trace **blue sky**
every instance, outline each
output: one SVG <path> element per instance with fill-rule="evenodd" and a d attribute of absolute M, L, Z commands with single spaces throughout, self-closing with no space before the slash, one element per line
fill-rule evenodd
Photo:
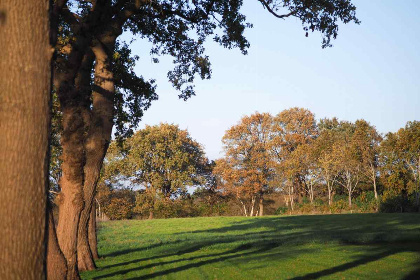
<path fill-rule="evenodd" d="M 177 124 L 183 129 L 188 129 L 192 137 L 202 144 L 209 159 L 223 157 L 221 139 L 227 129 L 238 122 L 242 116 L 251 114 L 256 111 L 276 114 L 291 107 L 303 107 L 313 112 L 317 119 L 335 116 L 342 120 L 354 121 L 362 118 L 368 121 L 382 133 L 393 132 L 404 126 L 407 121 L 420 120 L 420 19 L 418 15 L 420 1 L 416 0 L 363 0 L 353 1 L 357 8 L 357 16 L 362 21 L 361 25 L 349 24 L 340 26 L 339 34 L 332 48 L 322 49 L 320 33 L 312 33 L 306 38 L 300 22 L 293 18 L 282 20 L 270 16 L 257 1 L 246 0 L 242 11 L 254 26 L 245 33 L 251 45 L 248 56 L 242 55 L 239 50 L 227 50 L 210 41 L 206 46 L 212 65 L 212 80 L 197 80 L 196 87 L 197 95 L 186 102 L 177 98 L 178 93 L 169 84 L 166 74 L 171 68 L 171 57 L 161 58 L 161 63 L 153 64 L 148 53 L 151 46 L 140 40 L 132 44 L 133 53 L 140 55 L 135 71 L 146 78 L 156 78 L 159 97 L 146 112 L 140 127 L 166 122 Z"/>

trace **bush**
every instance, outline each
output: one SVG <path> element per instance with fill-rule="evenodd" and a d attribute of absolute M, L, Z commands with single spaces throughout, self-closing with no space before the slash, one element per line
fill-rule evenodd
<path fill-rule="evenodd" d="M 113 197 L 112 199 L 111 197 L 110 203 L 106 206 L 104 210 L 105 214 L 110 218 L 108 219 L 114 220 L 129 219 L 131 218 L 133 214 L 132 210 L 133 206 L 131 202 L 124 198 Z"/>
<path fill-rule="evenodd" d="M 360 212 L 375 212 L 378 210 L 379 206 L 379 200 L 376 200 L 373 191 L 370 191 L 366 192 L 362 192 L 360 196 L 355 199 L 354 200 L 354 204 L 356 205 Z"/>
<path fill-rule="evenodd" d="M 283 215 L 287 213 L 289 209 L 287 208 L 289 207 L 280 206 L 282 207 L 278 207 L 275 212 L 276 215 Z"/>
<path fill-rule="evenodd" d="M 385 193 L 383 199 L 384 200 L 381 202 L 379 207 L 379 211 L 384 213 L 407 212 L 416 212 L 418 211 L 418 207 L 416 207 L 415 202 L 415 196 L 414 194 L 410 195 L 398 194 L 389 193 Z"/>

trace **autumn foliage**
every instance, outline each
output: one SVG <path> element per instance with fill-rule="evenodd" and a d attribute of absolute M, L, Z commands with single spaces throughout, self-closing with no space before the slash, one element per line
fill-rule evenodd
<path fill-rule="evenodd" d="M 236 125 L 227 130 L 223 139 L 225 157 L 216 161 L 214 172 L 217 176 L 220 190 L 235 197 L 243 209 L 243 215 L 253 215 L 263 212 L 264 195 L 269 192 L 278 192 L 283 194 L 287 209 L 293 212 L 295 203 L 309 201 L 312 206 L 316 199 L 327 199 L 328 205 L 332 210 L 335 195 L 347 196 L 346 209 L 354 209 L 352 202 L 356 195 L 358 203 L 366 200 L 366 193 L 372 192 L 375 203 L 368 209 L 388 211 L 408 211 L 419 208 L 420 168 L 420 126 L 418 121 L 410 122 L 396 133 L 388 133 L 383 140 L 376 128 L 363 119 L 355 122 L 341 121 L 335 119 L 322 119 L 317 123 L 314 114 L 307 109 L 291 108 L 273 116 L 267 113 L 256 113 L 250 116 L 246 116 Z M 390 201 L 397 201 L 398 206 L 387 207 Z M 260 205 L 256 205 L 256 200 L 260 198 Z"/>

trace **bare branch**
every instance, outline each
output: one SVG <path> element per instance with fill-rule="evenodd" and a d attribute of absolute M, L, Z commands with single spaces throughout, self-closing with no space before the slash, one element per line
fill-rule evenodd
<path fill-rule="evenodd" d="M 268 1 L 263 0 L 259 0 L 259 1 L 264 7 L 265 8 L 273 15 L 278 18 L 284 19 L 290 16 L 294 16 L 297 12 L 298 11 L 293 11 L 287 14 L 283 14 L 283 15 L 278 14 L 271 8 L 267 2 Z"/>

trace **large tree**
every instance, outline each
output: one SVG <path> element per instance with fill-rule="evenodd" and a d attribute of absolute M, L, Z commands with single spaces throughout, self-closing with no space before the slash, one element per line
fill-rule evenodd
<path fill-rule="evenodd" d="M 112 151 L 106 159 L 106 169 L 111 176 L 118 179 L 125 179 L 130 181 L 135 185 L 144 189 L 143 195 L 147 201 L 146 205 L 150 214 L 148 218 L 153 218 L 156 201 L 162 201 L 169 204 L 171 200 L 187 192 L 187 186 L 192 186 L 204 184 L 204 172 L 208 161 L 200 144 L 191 138 L 187 131 L 179 129 L 178 126 L 170 124 L 161 124 L 154 126 L 149 126 L 137 132 L 125 141 L 122 150 L 113 144 Z"/>
<path fill-rule="evenodd" d="M 290 204 L 293 207 L 296 191 L 301 196 L 305 195 L 305 180 L 308 170 L 301 163 L 301 159 L 303 152 L 303 147 L 310 144 L 317 137 L 318 133 L 314 114 L 306 109 L 294 107 L 283 111 L 274 117 L 273 132 L 274 133 L 272 149 L 274 155 L 276 159 L 278 174 L 284 178 L 287 186 Z"/>
<path fill-rule="evenodd" d="M 53 53 L 50 44 L 50 30 L 48 17 L 49 1 L 1 0 L 0 5 L 0 43 L 2 50 L 2 56 L 0 61 L 0 177 L 2 181 L 0 195 L 1 206 L 0 211 L 0 279 L 43 279 L 45 275 L 45 259 L 46 211 L 48 175 L 48 147 L 49 111 L 51 76 L 51 58 Z"/>
<path fill-rule="evenodd" d="M 267 113 L 257 113 L 250 116 L 243 117 L 239 123 L 227 130 L 222 140 L 224 146 L 225 158 L 217 161 L 215 171 L 221 179 L 222 187 L 226 193 L 234 195 L 240 203 L 245 216 L 253 216 L 256 205 L 257 198 L 259 202 L 258 212 L 261 217 L 263 214 L 263 202 L 264 196 L 270 189 L 270 182 L 273 176 L 273 161 L 270 152 L 272 137 L 272 116 Z"/>
<path fill-rule="evenodd" d="M 193 80 L 196 75 L 202 78 L 210 78 L 210 62 L 204 51 L 204 42 L 209 36 L 226 48 L 238 48 L 245 54 L 249 45 L 243 34 L 244 29 L 250 26 L 240 12 L 242 1 L 203 0 L 190 2 L 183 0 L 170 1 L 128 0 L 102 1 L 61 0 L 54 11 L 61 15 L 59 24 L 60 38 L 58 46 L 59 54 L 55 68 L 54 83 L 59 98 L 62 117 L 62 127 L 61 144 L 63 149 L 62 160 L 62 174 L 60 182 L 61 193 L 56 200 L 60 209 L 57 230 L 59 243 L 67 260 L 69 271 L 69 278 L 77 278 L 77 261 L 81 269 L 94 269 L 94 263 L 90 253 L 87 238 L 87 227 L 91 211 L 93 198 L 102 162 L 111 138 L 112 127 L 115 123 L 117 137 L 129 135 L 132 128 L 136 126 L 144 111 L 156 97 L 154 81 L 145 81 L 142 77 L 136 76 L 132 70 L 133 62 L 129 57 L 129 48 L 124 42 L 118 43 L 117 39 L 125 30 L 152 43 L 151 55 L 154 61 L 158 61 L 158 55 L 170 55 L 174 57 L 175 68 L 168 72 L 168 78 L 175 88 L 180 90 L 180 97 L 186 99 L 194 94 Z M 310 30 L 322 32 L 323 36 L 322 47 L 330 46 L 332 38 L 337 36 L 339 21 L 347 23 L 352 21 L 358 23 L 355 13 L 355 8 L 350 1 L 335 0 L 325 1 L 269 1 L 259 0 L 263 7 L 278 18 L 296 17 L 300 20 L 306 33 Z M 93 82 L 90 76 L 94 73 Z"/>
<path fill-rule="evenodd" d="M 327 187 L 328 197 L 328 203 L 331 207 L 333 201 L 334 187 L 337 181 L 339 175 L 339 171 L 337 165 L 337 161 L 333 154 L 334 144 L 337 138 L 337 134 L 336 130 L 340 124 L 336 118 L 332 119 L 323 119 L 319 122 L 318 126 L 320 134 L 313 143 L 314 147 L 313 148 L 316 155 L 317 160 L 317 164 L 320 170 L 320 175 L 323 181 Z"/>
<path fill-rule="evenodd" d="M 362 164 L 362 171 L 365 175 L 372 182 L 375 198 L 378 201 L 377 181 L 378 174 L 379 156 L 379 146 L 382 139 L 381 135 L 378 132 L 375 127 L 371 125 L 366 121 L 362 119 L 355 122 L 355 130 L 353 138 L 354 145 L 356 146 L 356 151 L 359 155 L 359 158 Z"/>
<path fill-rule="evenodd" d="M 400 129 L 395 133 L 388 133 L 385 137 L 381 144 L 380 153 L 381 172 L 388 192 L 397 193 L 406 196 L 410 194 L 415 194 L 415 204 L 418 209 L 419 207 L 420 171 L 420 121 L 413 121 L 407 123 L 405 127 Z"/>
<path fill-rule="evenodd" d="M 336 135 L 335 141 L 333 147 L 332 153 L 339 176 L 337 182 L 339 184 L 344 188 L 348 195 L 348 202 L 350 209 L 352 206 L 352 196 L 364 176 L 363 171 L 363 166 L 362 155 L 360 152 L 360 146 L 356 140 L 355 135 L 356 125 L 353 123 L 345 121 L 341 121 L 338 125 L 335 131 Z"/>

